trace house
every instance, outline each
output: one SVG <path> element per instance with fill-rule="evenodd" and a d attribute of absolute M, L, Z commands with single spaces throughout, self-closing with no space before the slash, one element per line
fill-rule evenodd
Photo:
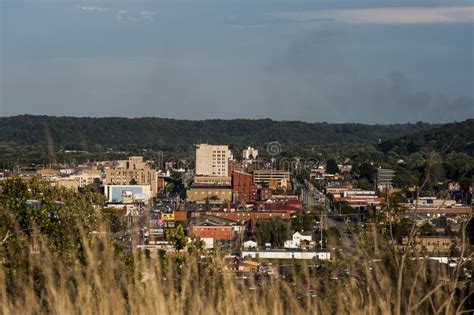
<path fill-rule="evenodd" d="M 288 249 L 300 248 L 304 247 L 307 248 L 311 246 L 312 240 L 312 235 L 310 234 L 303 233 L 305 234 L 303 234 L 299 232 L 295 232 L 292 236 L 292 239 L 284 242 L 284 247 Z"/>

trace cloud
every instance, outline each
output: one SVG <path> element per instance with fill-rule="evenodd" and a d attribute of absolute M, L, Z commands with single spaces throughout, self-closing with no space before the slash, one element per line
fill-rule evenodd
<path fill-rule="evenodd" d="M 116 15 L 115 17 L 118 22 L 122 22 L 126 21 L 133 22 L 146 21 L 153 22 L 158 14 L 158 11 L 140 11 L 138 15 L 130 15 L 128 10 L 119 10 Z"/>
<path fill-rule="evenodd" d="M 116 20 L 120 22 L 124 20 L 125 16 L 129 13 L 128 12 L 127 10 L 119 10 L 116 15 Z"/>
<path fill-rule="evenodd" d="M 110 10 L 107 8 L 91 6 L 78 6 L 77 8 L 83 11 L 94 12 L 98 12 L 100 13 L 105 12 Z"/>
<path fill-rule="evenodd" d="M 155 16 L 159 13 L 156 11 L 141 11 L 140 14 L 141 19 L 144 20 L 154 21 Z"/>
<path fill-rule="evenodd" d="M 351 24 L 402 24 L 445 23 L 474 23 L 474 6 L 458 6 L 456 7 L 410 7 L 388 8 L 345 9 L 333 10 L 276 12 L 268 14 L 274 19 L 297 22 L 328 21 Z"/>
<path fill-rule="evenodd" d="M 158 14 L 158 11 L 141 11 L 132 15 L 128 10 L 121 9 L 117 10 L 113 10 L 108 8 L 92 6 L 77 6 L 81 11 L 99 13 L 103 13 L 107 12 L 115 16 L 116 21 L 121 22 L 130 21 L 128 22 L 133 22 L 146 21 L 153 22 Z"/>

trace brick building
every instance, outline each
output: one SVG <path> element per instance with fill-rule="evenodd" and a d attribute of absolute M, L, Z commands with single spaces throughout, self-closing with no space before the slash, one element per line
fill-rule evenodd
<path fill-rule="evenodd" d="M 234 171 L 232 174 L 232 189 L 234 202 L 239 203 L 246 203 L 255 201 L 255 185 L 253 181 L 253 176 L 250 174 L 238 171 Z"/>
<path fill-rule="evenodd" d="M 225 218 L 215 216 L 211 215 L 202 215 L 195 217 L 191 218 L 189 222 L 188 227 L 187 233 L 189 237 L 210 238 L 220 241 L 220 240 L 227 241 L 233 240 L 235 238 L 240 236 L 244 229 L 243 226 L 239 225 L 236 221 Z"/>

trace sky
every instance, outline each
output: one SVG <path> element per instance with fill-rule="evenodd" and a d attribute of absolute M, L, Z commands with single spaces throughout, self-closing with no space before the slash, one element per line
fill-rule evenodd
<path fill-rule="evenodd" d="M 0 116 L 27 114 L 105 117 L 110 116 L 139 117 L 149 116 L 196 120 L 201 119 L 264 118 L 318 122 L 404 123 L 421 121 L 434 122 L 460 121 L 474 117 L 474 1 L 441 1 L 273 0 L 30 0 L 0 0 Z"/>

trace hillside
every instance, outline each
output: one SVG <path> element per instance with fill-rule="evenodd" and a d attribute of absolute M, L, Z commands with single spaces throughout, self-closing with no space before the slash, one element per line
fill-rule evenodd
<path fill-rule="evenodd" d="M 120 118 L 85 118 L 38 116 L 25 115 L 20 116 L 0 118 L 0 142 L 7 142 L 19 145 L 30 145 L 47 144 L 48 136 L 56 148 L 82 150 L 92 150 L 99 147 L 126 150 L 139 148 L 164 149 L 182 146 L 189 146 L 201 142 L 251 145 L 260 146 L 272 141 L 290 144 L 336 145 L 351 144 L 374 144 L 381 140 L 386 140 L 429 129 L 436 126 L 428 123 L 383 125 L 310 123 L 295 121 L 274 121 L 269 119 L 251 120 L 244 119 L 226 120 L 211 120 L 197 121 L 156 118 L 138 118 L 134 119 Z"/>
<path fill-rule="evenodd" d="M 385 153 L 393 151 L 400 155 L 409 155 L 418 152 L 422 152 L 433 151 L 445 153 L 455 152 L 460 153 L 464 153 L 474 157 L 474 119 L 470 119 L 463 122 L 451 123 L 428 130 L 421 131 L 416 133 L 407 135 L 397 139 L 390 139 L 378 145 L 378 149 Z"/>

